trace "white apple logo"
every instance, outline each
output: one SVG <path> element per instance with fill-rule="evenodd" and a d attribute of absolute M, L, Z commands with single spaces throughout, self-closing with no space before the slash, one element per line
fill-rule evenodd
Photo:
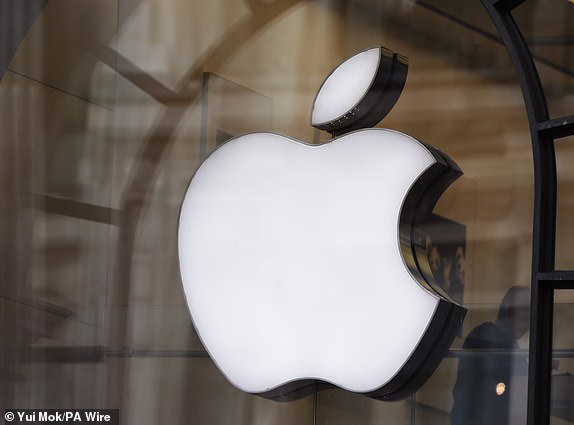
<path fill-rule="evenodd" d="M 232 139 L 209 156 L 192 178 L 181 208 L 179 228 L 180 267 L 186 299 L 196 328 L 209 354 L 230 382 L 242 390 L 280 400 L 304 395 L 316 382 L 328 383 L 373 397 L 390 400 L 405 397 L 422 384 L 443 357 L 466 311 L 437 293 L 423 277 L 413 233 L 414 222 L 430 212 L 439 194 L 461 173 L 443 154 L 400 132 L 382 129 L 364 129 L 351 132 L 329 122 L 329 116 L 339 119 L 340 113 L 333 111 L 321 125 L 331 125 L 331 131 L 348 133 L 322 145 L 311 146 L 273 133 L 254 133 Z M 376 47 L 358 55 L 375 55 L 377 65 L 368 72 L 376 74 L 383 59 L 396 60 L 396 56 Z M 329 90 L 327 79 L 315 102 L 315 110 L 321 102 L 323 90 Z M 367 84 L 362 94 L 371 90 Z"/>

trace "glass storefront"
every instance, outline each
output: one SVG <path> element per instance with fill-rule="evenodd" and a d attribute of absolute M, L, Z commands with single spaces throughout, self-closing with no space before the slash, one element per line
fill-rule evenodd
<path fill-rule="evenodd" d="M 505 297 L 511 287 L 530 286 L 533 189 L 533 168 L 529 127 L 520 88 L 506 52 L 480 1 L 428 0 L 125 0 L 103 1 L 45 0 L 22 5 L 11 1 L 0 7 L 3 44 L 0 51 L 0 183 L 2 192 L 0 310 L 0 408 L 119 408 L 122 424 L 424 424 L 475 424 L 486 410 L 505 424 L 525 424 L 529 332 L 517 329 L 528 320 L 521 315 L 528 307 L 517 292 Z M 444 360 L 420 390 L 403 401 L 383 402 L 335 388 L 319 391 L 296 401 L 281 403 L 240 392 L 229 383 L 209 358 L 192 326 L 179 275 L 177 243 L 178 212 L 189 181 L 202 160 L 228 138 L 253 131 L 271 131 L 314 144 L 327 142 L 331 136 L 308 125 L 314 97 L 324 78 L 340 62 L 355 53 L 380 44 L 409 58 L 408 78 L 401 98 L 379 126 L 399 130 L 447 153 L 465 172 L 437 202 L 434 212 L 441 225 L 428 231 L 427 252 L 434 277 L 444 290 L 468 309 L 465 321 Z M 574 4 L 569 1 L 527 0 L 515 13 L 536 61 L 554 118 L 574 114 Z M 572 360 L 572 294 L 565 290 L 555 296 L 551 420 L 552 425 L 574 423 L 574 364 Z M 557 141 L 558 201 L 556 267 L 573 269 L 574 188 L 571 137 Z M 319 333 L 329 328 L 329 316 L 310 325 Z"/>

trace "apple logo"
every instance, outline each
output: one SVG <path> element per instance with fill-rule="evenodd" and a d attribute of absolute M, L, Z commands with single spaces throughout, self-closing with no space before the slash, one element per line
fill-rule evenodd
<path fill-rule="evenodd" d="M 203 163 L 192 178 L 181 207 L 178 236 L 180 268 L 185 295 L 195 328 L 214 362 L 231 383 L 241 390 L 277 400 L 291 400 L 305 395 L 317 388 L 336 386 L 379 399 L 394 400 L 404 398 L 419 388 L 435 369 L 449 347 L 467 311 L 440 292 L 429 277 L 424 244 L 417 244 L 416 228 L 428 216 L 441 193 L 462 173 L 445 154 L 397 131 L 371 128 L 391 110 L 403 87 L 407 69 L 406 59 L 380 46 L 355 55 L 338 66 L 324 82 L 315 99 L 311 124 L 339 136 L 321 145 L 310 145 L 273 133 L 253 133 L 234 138 L 217 149 Z"/>

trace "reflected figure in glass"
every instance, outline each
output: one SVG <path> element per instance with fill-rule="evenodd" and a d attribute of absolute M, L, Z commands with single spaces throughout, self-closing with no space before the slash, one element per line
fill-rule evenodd
<path fill-rule="evenodd" d="M 469 350 L 485 350 L 478 352 L 466 351 L 459 361 L 457 380 L 453 392 L 454 404 L 451 414 L 451 425 L 509 424 L 509 411 L 513 388 L 511 384 L 513 376 L 527 376 L 527 356 L 517 356 L 510 351 L 519 349 L 518 340 L 529 330 L 529 288 L 524 286 L 513 286 L 507 292 L 501 301 L 496 322 L 488 322 L 481 324 L 472 330 L 464 341 L 463 348 Z"/>

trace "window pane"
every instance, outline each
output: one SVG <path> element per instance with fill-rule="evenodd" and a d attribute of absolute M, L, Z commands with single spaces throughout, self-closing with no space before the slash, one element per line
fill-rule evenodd
<path fill-rule="evenodd" d="M 504 298 L 511 287 L 530 285 L 533 179 L 530 135 L 522 95 L 509 60 L 480 2 L 377 0 L 133 0 L 99 1 L 47 0 L 28 32 L 24 2 L 11 10 L 0 4 L 0 22 L 19 47 L 13 56 L 0 49 L 0 64 L 11 62 L 0 70 L 0 191 L 4 200 L 0 216 L 2 272 L 0 282 L 0 405 L 51 408 L 120 408 L 122 423 L 267 424 L 444 424 L 457 419 L 523 424 L 525 412 L 525 361 L 528 344 L 523 300 L 517 294 Z M 379 126 L 398 130 L 446 153 L 465 173 L 444 192 L 429 218 L 415 229 L 420 256 L 429 284 L 469 310 L 445 358 L 417 393 L 393 404 L 338 389 L 323 390 L 293 402 L 279 403 L 240 392 L 227 381 L 206 352 L 193 324 L 180 279 L 177 236 L 179 210 L 188 184 L 201 162 L 229 138 L 252 132 L 271 131 L 311 144 L 329 143 L 331 135 L 308 125 L 314 98 L 325 77 L 342 60 L 379 43 L 409 58 L 408 80 L 398 102 Z M 553 117 L 572 114 L 574 5 L 565 0 L 551 5 L 543 0 L 527 0 L 516 15 L 536 56 Z M 572 137 L 556 143 L 559 180 L 556 267 L 572 268 L 572 141 Z M 570 359 L 571 298 L 557 296 L 554 342 L 559 368 L 553 372 L 553 404 L 571 412 Z M 307 324 L 311 330 L 346 340 L 327 317 Z M 294 305 L 292 315 L 280 318 L 287 323 L 302 312 Z M 554 413 L 552 419 L 557 425 L 564 417 Z M 359 322 L 356 327 L 367 330 L 369 323 Z M 278 329 L 268 339 L 283 337 Z M 401 318 L 390 317 L 390 326 Z"/>
<path fill-rule="evenodd" d="M 574 406 L 572 402 L 572 397 L 574 393 L 574 340 L 571 332 L 567 331 L 568 325 L 574 318 L 574 292 L 570 290 L 560 290 L 555 292 L 554 317 L 553 346 L 553 360 L 551 376 L 551 399 L 550 406 L 551 414 L 550 423 L 554 425 L 569 424 L 574 423 Z"/>

